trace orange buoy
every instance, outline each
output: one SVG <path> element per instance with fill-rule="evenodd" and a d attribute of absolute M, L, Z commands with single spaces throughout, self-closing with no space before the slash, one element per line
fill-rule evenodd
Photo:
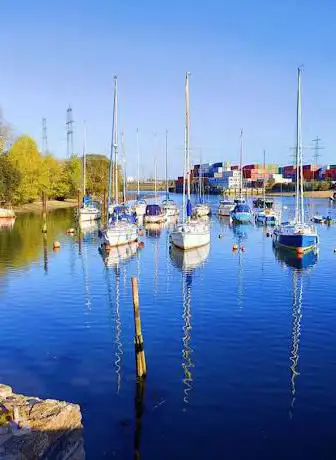
<path fill-rule="evenodd" d="M 238 245 L 237 244 L 233 244 L 232 249 L 233 251 L 237 251 L 238 249 Z"/>
<path fill-rule="evenodd" d="M 53 244 L 53 250 L 56 251 L 60 249 L 61 245 L 59 241 L 54 241 Z"/>
<path fill-rule="evenodd" d="M 302 248 L 297 248 L 296 251 L 297 255 L 303 255 L 304 253 L 304 249 Z"/>

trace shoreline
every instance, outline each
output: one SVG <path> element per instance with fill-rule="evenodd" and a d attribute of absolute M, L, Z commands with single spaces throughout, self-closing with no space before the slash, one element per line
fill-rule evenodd
<path fill-rule="evenodd" d="M 31 213 L 42 213 L 42 201 L 35 201 L 35 202 L 16 206 L 12 207 L 16 214 Z M 70 199 L 62 201 L 53 200 L 47 201 L 47 211 L 51 211 L 57 209 L 73 208 L 77 206 L 77 199 Z"/>
<path fill-rule="evenodd" d="M 325 191 L 316 191 L 304 192 L 304 197 L 309 198 L 323 198 L 327 199 L 332 196 L 335 191 L 336 190 L 329 190 Z M 273 192 L 268 193 L 266 192 L 267 197 L 268 196 L 275 196 L 273 197 L 281 196 L 285 196 L 290 197 L 295 195 L 295 192 Z"/>

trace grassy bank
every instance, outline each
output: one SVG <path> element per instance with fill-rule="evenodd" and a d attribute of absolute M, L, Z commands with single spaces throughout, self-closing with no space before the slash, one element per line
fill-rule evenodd
<path fill-rule="evenodd" d="M 35 202 L 17 206 L 14 207 L 15 212 L 18 214 L 31 212 L 38 213 L 42 212 L 42 203 L 41 201 L 37 201 Z M 47 209 L 50 210 L 65 208 L 76 207 L 77 205 L 77 200 L 75 199 L 68 199 L 63 201 L 51 200 L 47 202 Z"/>

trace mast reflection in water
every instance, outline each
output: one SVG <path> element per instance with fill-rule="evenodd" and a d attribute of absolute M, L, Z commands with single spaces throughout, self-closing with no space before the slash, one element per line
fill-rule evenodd
<path fill-rule="evenodd" d="M 182 291 L 183 313 L 182 312 L 183 324 L 182 351 L 182 367 L 184 375 L 183 381 L 184 387 L 184 393 L 183 400 L 185 404 L 189 404 L 192 387 L 193 378 L 192 377 L 192 369 L 194 365 L 192 358 L 193 350 L 191 346 L 192 317 L 191 308 L 191 296 L 193 272 L 203 265 L 209 254 L 210 249 L 210 245 L 184 251 L 172 245 L 170 249 L 170 256 L 173 263 L 176 267 L 182 271 Z"/>
<path fill-rule="evenodd" d="M 289 251 L 274 248 L 275 255 L 278 261 L 284 266 L 292 269 L 292 287 L 293 291 L 292 312 L 292 326 L 291 341 L 290 362 L 291 384 L 291 393 L 290 418 L 293 418 L 297 389 L 296 391 L 297 378 L 300 374 L 299 369 L 300 342 L 303 312 L 303 295 L 304 281 L 310 270 L 317 262 L 317 251 L 311 251 L 299 257 L 296 254 Z"/>

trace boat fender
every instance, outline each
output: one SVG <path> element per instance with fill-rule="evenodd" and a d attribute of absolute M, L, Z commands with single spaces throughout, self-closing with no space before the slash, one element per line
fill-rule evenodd
<path fill-rule="evenodd" d="M 55 250 L 60 249 L 61 245 L 59 241 L 54 241 L 53 244 L 53 249 Z"/>
<path fill-rule="evenodd" d="M 69 234 L 74 234 L 75 233 L 75 229 L 74 228 L 71 228 L 67 229 L 66 233 Z"/>

